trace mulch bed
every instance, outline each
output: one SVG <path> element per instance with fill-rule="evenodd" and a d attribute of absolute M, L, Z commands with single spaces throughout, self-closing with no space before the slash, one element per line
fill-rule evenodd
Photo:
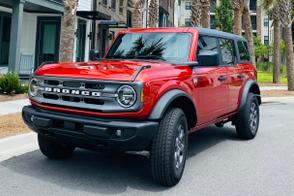
<path fill-rule="evenodd" d="M 0 102 L 7 101 L 15 100 L 24 99 L 28 98 L 27 94 L 18 94 L 12 95 L 0 94 Z"/>
<path fill-rule="evenodd" d="M 24 123 L 22 119 L 21 113 L 15 113 L 11 114 L 5 115 L 0 116 L 0 138 L 16 135 L 30 132 L 30 130 Z"/>

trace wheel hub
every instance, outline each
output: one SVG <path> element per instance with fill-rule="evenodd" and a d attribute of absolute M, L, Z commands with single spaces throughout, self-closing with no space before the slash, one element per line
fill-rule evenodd
<path fill-rule="evenodd" d="M 185 147 L 185 135 L 184 126 L 181 124 L 180 124 L 177 130 L 177 132 L 175 144 L 175 151 L 174 155 L 175 161 L 175 165 L 176 169 L 179 169 L 182 165 L 184 157 Z"/>
<path fill-rule="evenodd" d="M 253 102 L 252 104 L 251 102 L 250 111 L 249 121 L 250 125 L 250 129 L 253 134 L 255 134 L 257 130 L 258 122 L 258 112 L 256 103 Z"/>

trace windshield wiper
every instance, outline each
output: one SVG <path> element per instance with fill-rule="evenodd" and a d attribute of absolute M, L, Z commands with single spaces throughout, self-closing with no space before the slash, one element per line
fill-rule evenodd
<path fill-rule="evenodd" d="M 135 56 L 135 58 L 140 59 L 149 59 L 160 60 L 165 61 L 167 60 L 162 57 L 155 55 L 137 55 L 139 56 Z"/>

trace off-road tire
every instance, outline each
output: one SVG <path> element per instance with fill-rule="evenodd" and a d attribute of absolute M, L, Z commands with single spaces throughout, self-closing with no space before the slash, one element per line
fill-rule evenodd
<path fill-rule="evenodd" d="M 188 127 L 186 118 L 184 113 L 181 109 L 177 108 L 172 108 L 167 111 L 160 123 L 158 131 L 153 140 L 151 152 L 151 164 L 152 174 L 154 181 L 162 185 L 167 186 L 172 186 L 177 184 L 180 180 L 183 174 L 187 154 L 188 144 Z M 176 148 L 180 146 L 182 148 Z M 176 153 L 181 152 L 183 153 Z"/>
<path fill-rule="evenodd" d="M 42 153 L 44 155 L 50 159 L 63 159 L 69 157 L 73 152 L 75 148 L 75 147 L 66 144 L 62 144 L 50 138 L 43 135 L 38 134 L 38 141 L 40 150 Z"/>
<path fill-rule="evenodd" d="M 254 93 L 249 93 L 246 102 L 244 106 L 239 112 L 237 116 L 235 121 L 236 131 L 239 137 L 246 140 L 253 139 L 256 135 L 258 130 L 260 117 L 259 114 L 259 103 Z"/>

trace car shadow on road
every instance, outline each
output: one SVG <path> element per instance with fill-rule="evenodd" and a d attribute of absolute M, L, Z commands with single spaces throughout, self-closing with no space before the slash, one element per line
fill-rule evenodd
<path fill-rule="evenodd" d="M 59 186 L 68 188 L 72 190 L 77 190 L 103 194 L 115 194 L 125 192 L 128 188 L 154 192 L 158 192 L 166 190 L 167 188 L 159 186 L 153 183 L 151 175 L 151 171 L 148 157 L 140 155 L 128 154 L 113 155 L 109 153 L 100 153 L 77 149 L 73 155 L 73 156 L 65 160 L 50 160 L 44 157 L 38 150 L 18 156 L 2 162 L 0 164 L 13 172 L 32 177 L 42 181 L 51 183 Z M 228 140 L 237 140 L 233 128 L 222 128 L 210 127 L 193 134 L 192 134 L 189 140 L 189 158 L 193 157 L 199 153 L 205 153 L 206 150 L 212 148 L 219 143 Z"/>

